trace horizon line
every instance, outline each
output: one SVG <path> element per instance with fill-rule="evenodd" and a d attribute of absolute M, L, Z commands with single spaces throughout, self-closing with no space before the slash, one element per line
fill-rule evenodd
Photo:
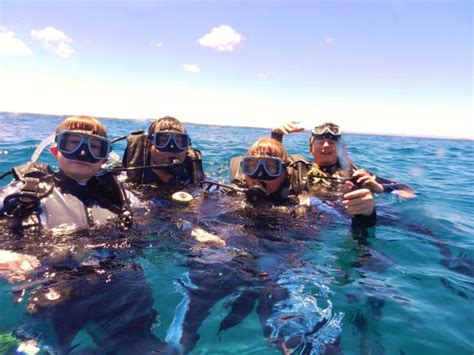
<path fill-rule="evenodd" d="M 342 131 L 346 134 L 364 135 L 398 137 L 403 138 L 405 137 L 410 138 L 433 139 L 444 139 L 455 140 L 474 141 L 474 137 L 464 137 L 460 136 L 456 137 L 450 136 L 439 136 L 433 135 L 389 133 L 372 132 L 350 131 Z M 122 117 L 100 116 L 77 114 L 56 114 L 32 112 L 22 112 L 4 111 L 0 111 L 0 114 L 27 115 L 56 116 L 55 117 L 85 116 L 95 117 L 99 119 L 121 120 L 138 121 L 150 121 L 158 118 L 140 118 Z M 218 124 L 195 122 L 180 120 L 182 122 L 186 124 L 191 124 L 211 126 L 233 127 L 238 128 L 250 128 L 271 129 L 274 127 L 260 126 L 244 126 L 228 124 Z M 308 131 L 310 129 L 305 128 L 304 131 Z"/>

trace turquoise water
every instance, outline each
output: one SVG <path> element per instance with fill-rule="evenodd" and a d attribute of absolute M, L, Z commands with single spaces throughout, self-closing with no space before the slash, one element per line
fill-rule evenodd
<path fill-rule="evenodd" d="M 418 194 L 416 201 L 399 201 L 389 194 L 376 197 L 379 217 L 378 226 L 362 239 L 352 234 L 347 218 L 314 219 L 301 224 L 292 221 L 281 225 L 274 221 L 267 223 L 236 215 L 230 200 L 210 199 L 200 215 L 193 209 L 171 209 L 159 215 L 160 223 L 150 229 L 148 235 L 124 249 L 128 254 L 120 258 L 125 263 L 137 263 L 143 271 L 144 279 L 153 299 L 153 309 L 159 312 L 158 321 L 152 325 L 153 336 L 171 343 L 176 342 L 177 320 L 186 300 L 186 287 L 191 285 L 195 267 L 189 263 L 189 245 L 183 240 L 189 232 L 188 224 L 202 226 L 230 242 L 224 253 L 218 252 L 219 261 L 235 250 L 249 250 L 259 257 L 251 267 L 268 274 L 269 283 L 237 284 L 236 289 L 216 300 L 198 331 L 200 337 L 192 353 L 254 353 L 269 354 L 280 353 L 263 334 L 257 306 L 237 325 L 219 332 L 220 324 L 229 312 L 231 302 L 247 289 L 261 292 L 276 285 L 290 291 L 287 304 L 281 303 L 266 320 L 267 324 L 275 324 L 282 333 L 289 332 L 290 322 L 282 321 L 298 314 L 302 317 L 291 335 L 303 328 L 315 354 L 333 339 L 339 338 L 338 350 L 348 354 L 368 353 L 441 354 L 451 353 L 470 354 L 474 351 L 473 322 L 474 277 L 473 206 L 474 145 L 470 141 L 346 134 L 345 139 L 351 157 L 356 164 L 384 177 L 410 184 Z M 257 138 L 268 135 L 269 130 L 188 124 L 188 129 L 195 147 L 203 152 L 205 169 L 208 175 L 221 179 L 228 179 L 228 162 L 231 157 L 243 154 Z M 62 118 L 49 116 L 0 114 L 0 173 L 27 161 L 40 141 L 49 135 Z M 27 288 L 23 302 L 15 302 L 12 291 L 15 286 L 0 280 L 0 334 L 12 332 L 18 337 L 31 336 L 32 332 L 23 331 L 33 322 L 26 312 L 28 293 L 34 291 L 34 287 Z M 149 126 L 149 121 L 103 120 L 114 138 Z M 307 155 L 307 132 L 285 137 L 285 144 L 291 154 L 300 153 Z M 40 327 L 39 336 L 43 353 L 56 348 L 51 331 Z M 82 331 L 73 339 L 79 350 L 94 346 L 94 341 Z M 203 266 L 215 257 L 214 250 L 199 250 L 198 262 Z M 39 161 L 56 164 L 49 153 L 45 152 Z M 320 319 L 329 320 L 317 332 L 311 332 Z M 209 279 L 218 278 L 215 268 L 208 268 Z M 120 142 L 113 149 L 120 154 L 125 146 Z M 240 269 L 236 266 L 234 279 L 240 277 Z M 275 227 L 271 234 L 261 228 Z M 0 184 L 5 186 L 9 178 L 5 178 Z"/>

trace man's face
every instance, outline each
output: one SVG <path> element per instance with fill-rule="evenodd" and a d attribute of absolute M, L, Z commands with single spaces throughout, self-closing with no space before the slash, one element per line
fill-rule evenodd
<path fill-rule="evenodd" d="M 161 151 L 153 145 L 151 145 L 150 150 L 151 156 L 151 160 L 152 164 L 170 164 L 176 159 L 180 161 L 182 163 L 185 159 L 189 148 L 181 152 L 165 152 Z"/>
<path fill-rule="evenodd" d="M 332 165 L 337 163 L 338 154 L 337 141 L 330 139 L 314 139 L 310 148 L 310 152 L 313 156 L 315 163 L 322 167 Z"/>

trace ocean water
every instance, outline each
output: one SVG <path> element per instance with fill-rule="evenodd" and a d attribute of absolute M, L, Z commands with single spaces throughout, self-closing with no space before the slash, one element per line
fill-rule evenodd
<path fill-rule="evenodd" d="M 199 335 L 193 354 L 273 354 L 281 352 L 275 344 L 285 336 L 289 343 L 300 344 L 295 353 L 311 349 L 312 353 L 322 353 L 329 343 L 338 343 L 332 351 L 353 354 L 472 354 L 474 350 L 473 322 L 474 284 L 474 141 L 346 134 L 344 139 L 350 156 L 355 164 L 381 176 L 409 184 L 418 193 L 416 200 L 402 201 L 389 194 L 377 196 L 378 225 L 365 236 L 354 235 L 345 216 L 297 222 L 286 216 L 284 222 L 269 217 L 264 221 L 235 215 L 231 200 L 212 198 L 204 201 L 204 216 L 191 208 L 167 209 L 166 201 L 161 201 L 163 212 L 147 234 L 123 248 L 125 255 L 120 256 L 121 265 L 138 265 L 140 272 L 136 274 L 125 267 L 111 283 L 118 289 L 143 288 L 144 292 L 125 292 L 126 297 L 107 297 L 107 282 L 96 281 L 107 302 L 97 304 L 114 315 L 103 328 L 109 334 L 125 315 L 119 306 L 127 296 L 138 310 L 159 313 L 151 326 L 153 338 L 175 345 L 184 330 L 180 325 L 187 310 L 191 309 L 200 320 Z M 9 339 L 37 339 L 42 353 L 58 351 L 58 334 L 68 328 L 51 326 L 55 319 L 70 325 L 87 305 L 79 303 L 45 306 L 49 311 L 35 314 L 28 310 L 29 302 L 46 283 L 43 279 L 37 282 L 12 284 L 0 279 L 0 352 L 13 352 L 6 344 L 5 335 L 12 334 Z M 228 180 L 230 157 L 242 155 L 255 140 L 270 133 L 267 129 L 244 128 L 187 124 L 194 146 L 203 152 L 205 170 L 208 175 L 221 180 Z M 52 132 L 62 117 L 37 115 L 0 113 L 0 173 L 29 160 L 37 145 Z M 199 226 L 229 241 L 224 252 L 208 248 L 190 250 L 186 240 L 194 226 Z M 120 343 L 97 348 L 100 341 L 89 335 L 93 333 L 84 324 L 73 337 L 74 352 L 106 349 L 112 353 L 120 353 Z M 148 127 L 150 121 L 138 121 L 103 119 L 112 138 Z M 285 144 L 290 154 L 300 153 L 309 157 L 307 131 L 285 137 Z M 242 316 L 237 323 L 228 318 L 241 295 L 250 295 L 259 301 L 243 303 L 250 309 L 234 313 Z M 47 249 L 49 243 L 17 240 L 22 250 Z M 269 290 L 284 290 L 286 297 L 272 305 L 271 311 L 265 315 L 265 301 L 278 294 Z M 38 160 L 55 165 L 54 160 L 46 150 Z M 15 248 L 12 240 L 0 235 L 0 245 Z M 123 140 L 113 147 L 120 156 L 125 146 Z M 142 346 L 137 344 L 137 353 L 154 344 L 152 340 Z M 93 284 L 88 284 L 91 299 L 97 297 Z M 259 274 L 247 279 L 249 269 L 258 270 Z M 0 180 L 0 186 L 5 186 L 10 180 L 10 176 Z M 143 294 L 149 294 L 153 304 L 145 300 Z"/>

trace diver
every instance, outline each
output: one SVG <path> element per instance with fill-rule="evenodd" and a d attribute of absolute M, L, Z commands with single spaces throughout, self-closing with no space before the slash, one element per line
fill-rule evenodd
<path fill-rule="evenodd" d="M 202 163 L 202 153 L 191 146 L 191 139 L 181 122 L 174 117 L 166 116 L 153 122 L 146 133 L 142 131 L 132 133 L 127 137 L 127 146 L 123 156 L 122 163 L 127 172 L 127 182 L 139 185 L 153 184 L 159 186 L 184 186 L 198 183 L 205 178 Z"/>
<path fill-rule="evenodd" d="M 75 116 L 67 118 L 56 127 L 55 142 L 50 151 L 58 159 L 59 171 L 55 173 L 48 165 L 32 162 L 12 169 L 16 180 L 1 191 L 0 214 L 3 226 L 17 234 L 17 238 L 9 241 L 5 232 L 0 240 L 2 244 L 15 249 L 31 251 L 34 256 L 7 250 L 0 250 L 0 275 L 13 282 L 32 278 L 31 285 L 36 286 L 30 293 L 26 310 L 33 317 L 15 331 L 22 338 L 34 337 L 41 341 L 50 333 L 44 331 L 45 323 L 52 324 L 56 337 L 47 344 L 56 344 L 61 353 L 70 353 L 74 348 L 72 343 L 79 330 L 87 328 L 89 335 L 93 338 L 97 351 L 105 353 L 119 353 L 150 352 L 162 349 L 163 343 L 152 334 L 151 327 L 156 321 L 157 313 L 154 309 L 150 289 L 145 281 L 140 266 L 130 260 L 129 251 L 125 252 L 125 260 L 119 261 L 119 247 L 107 247 L 118 243 L 117 236 L 130 227 L 132 222 L 132 214 L 126 192 L 113 172 L 101 172 L 101 166 L 106 162 L 111 149 L 105 126 L 93 117 Z M 89 237 L 91 226 L 99 230 L 113 233 L 113 240 L 107 240 L 107 233 L 100 233 L 93 238 Z M 119 222 L 117 228 L 109 229 L 111 223 Z M 102 235 L 104 239 L 96 246 Z"/>
<path fill-rule="evenodd" d="M 389 192 L 397 192 L 401 197 L 412 198 L 414 197 L 413 191 L 408 185 L 396 182 L 377 176 L 355 166 L 344 151 L 345 147 L 341 146 L 342 131 L 338 125 L 330 122 L 326 122 L 313 128 L 309 140 L 309 151 L 313 157 L 313 162 L 310 170 L 308 174 L 309 182 L 314 193 L 318 196 L 329 196 L 340 189 L 341 181 L 348 180 L 357 187 L 365 188 L 370 190 L 374 193 Z M 290 134 L 295 132 L 299 132 L 305 130 L 294 121 L 275 128 L 271 132 L 271 137 L 281 142 L 284 134 Z"/>
<path fill-rule="evenodd" d="M 277 140 L 270 138 L 262 138 L 252 145 L 244 158 L 232 158 L 230 170 L 231 174 L 231 182 L 241 187 L 247 187 L 246 193 L 248 200 L 290 201 L 290 199 L 299 200 L 312 189 L 311 171 L 302 157 L 298 155 L 289 157 L 283 145 Z M 375 205 L 371 191 L 365 188 L 352 191 L 348 191 L 352 185 L 348 182 L 345 186 L 345 191 L 342 195 L 344 208 L 347 213 L 352 216 L 353 225 L 360 227 L 369 227 L 374 225 L 376 221 Z M 296 215 L 305 214 L 303 203 L 294 208 Z"/>
<path fill-rule="evenodd" d="M 0 191 L 0 220 L 10 228 L 16 230 L 35 229 L 39 231 L 60 228 L 82 229 L 113 220 L 119 220 L 124 228 L 132 224 L 132 214 L 124 188 L 113 173 L 101 171 L 101 167 L 107 160 L 111 147 L 104 125 L 94 118 L 82 116 L 74 116 L 66 119 L 57 126 L 55 133 L 55 143 L 50 149 L 59 164 L 59 171 L 55 172 L 46 164 L 28 163 L 11 169 L 16 180 Z"/>
<path fill-rule="evenodd" d="M 299 195 L 306 195 L 308 187 L 305 178 L 306 172 L 306 164 L 302 164 L 298 156 L 289 157 L 282 143 L 270 138 L 262 138 L 253 144 L 244 157 L 232 158 L 230 168 L 232 185 L 220 184 L 231 197 L 234 191 L 245 194 L 247 205 L 244 210 L 256 212 L 250 215 L 240 213 L 238 200 L 242 200 L 240 195 L 229 203 L 228 212 L 220 212 L 218 221 L 225 224 L 227 231 L 218 234 L 224 238 L 220 244 L 209 248 L 209 257 L 205 256 L 203 249 L 193 252 L 188 264 L 190 287 L 186 287 L 187 305 L 180 329 L 181 337 L 179 341 L 185 352 L 192 351 L 199 339 L 199 328 L 215 304 L 230 295 L 238 294 L 231 305 L 232 311 L 222 321 L 219 332 L 237 325 L 256 307 L 264 334 L 274 346 L 285 352 L 300 346 L 307 351 L 314 345 L 309 338 L 296 336 L 297 332 L 302 330 L 303 326 L 289 333 L 283 329 L 292 321 L 278 320 L 275 313 L 280 304 L 291 301 L 291 292 L 280 283 L 280 277 L 284 272 L 300 266 L 301 261 L 298 256 L 305 250 L 305 243 L 292 235 L 314 235 L 312 218 L 301 220 L 301 224 L 292 223 L 291 229 L 295 232 L 288 236 L 288 230 L 279 225 L 278 216 L 288 228 L 288 213 L 304 218 L 309 207 L 299 204 Z M 371 192 L 368 189 L 363 198 L 354 197 L 354 204 L 347 208 L 357 219 L 353 218 L 353 224 L 368 227 L 373 225 L 374 212 L 375 208 Z M 334 342 L 325 344 L 326 349 L 337 345 L 337 338 Z M 279 324 L 278 331 L 269 323 L 270 319 Z M 214 220 L 211 230 L 216 231 L 219 225 Z M 199 223 L 205 223 L 207 217 L 199 216 Z M 215 182 L 205 180 L 203 184 L 214 184 Z M 328 320 L 321 319 L 320 327 Z M 306 324 L 306 319 L 301 319 L 301 324 Z M 236 230 L 229 233 L 229 227 Z"/>

